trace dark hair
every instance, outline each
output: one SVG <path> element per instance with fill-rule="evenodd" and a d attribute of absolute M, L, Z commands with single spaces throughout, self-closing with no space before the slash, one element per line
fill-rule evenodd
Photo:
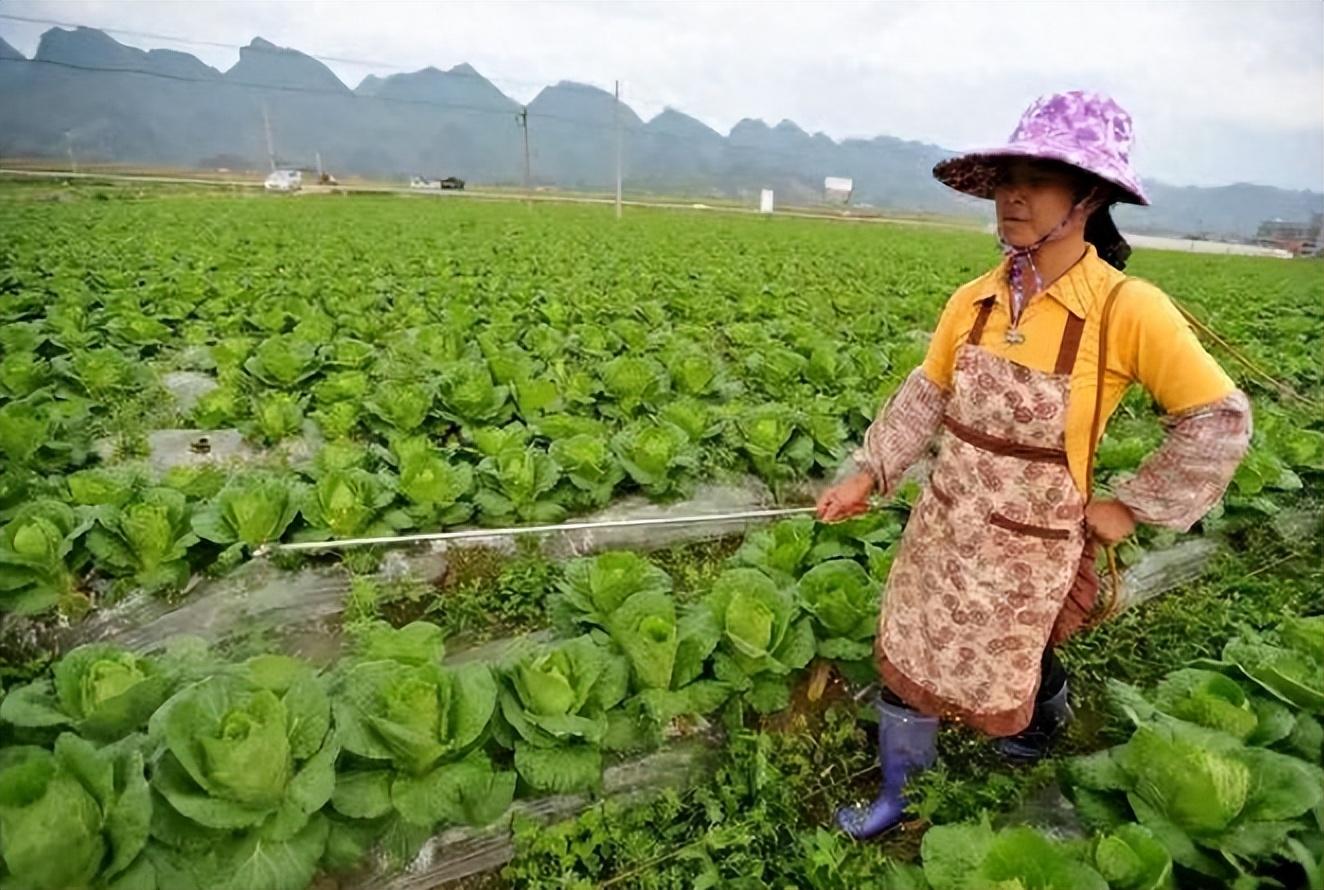
<path fill-rule="evenodd" d="M 1084 240 L 1094 246 L 1101 259 L 1120 271 L 1124 269 L 1133 250 L 1117 228 L 1111 216 L 1111 210 L 1118 202 L 1118 188 L 1101 178 L 1077 169 L 1078 181 L 1075 199 L 1082 200 L 1095 191 L 1101 192 L 1105 197 L 1104 203 L 1092 212 L 1084 225 Z"/>
<path fill-rule="evenodd" d="M 1087 220 L 1084 229 L 1084 239 L 1095 247 L 1101 259 L 1108 263 L 1120 271 L 1124 270 L 1132 252 L 1132 248 L 1117 228 L 1111 216 L 1112 202 L 1096 209 Z"/>

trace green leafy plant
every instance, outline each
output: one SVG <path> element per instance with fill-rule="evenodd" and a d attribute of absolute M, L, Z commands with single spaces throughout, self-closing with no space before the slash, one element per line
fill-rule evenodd
<path fill-rule="evenodd" d="M 552 441 L 548 453 L 563 470 L 566 478 L 580 495 L 577 506 L 594 507 L 602 506 L 609 502 L 617 486 L 625 476 L 624 470 L 611 451 L 607 442 L 602 437 L 586 434 L 580 434 Z"/>
<path fill-rule="evenodd" d="M 1324 615 L 1308 618 L 1295 618 L 1284 621 L 1278 628 L 1277 641 L 1257 635 L 1242 636 L 1230 641 L 1223 651 L 1223 664 L 1235 665 L 1236 669 L 1271 695 L 1289 704 L 1319 715 L 1324 715 L 1324 642 Z"/>
<path fill-rule="evenodd" d="M 622 415 L 631 416 L 641 413 L 656 406 L 670 388 L 670 380 L 665 369 L 656 360 L 621 355 L 607 363 L 602 369 L 601 376 L 604 392 L 615 401 L 615 407 Z"/>
<path fill-rule="evenodd" d="M 302 431 L 306 398 L 286 392 L 266 392 L 255 396 L 252 402 L 251 419 L 240 424 L 241 430 L 250 438 L 263 443 L 274 444 L 297 435 Z"/>
<path fill-rule="evenodd" d="M 748 533 L 732 560 L 734 564 L 760 569 L 779 585 L 786 586 L 794 583 L 811 564 L 810 555 L 815 539 L 815 521 L 808 517 L 797 517 L 776 522 L 769 527 Z"/>
<path fill-rule="evenodd" d="M 78 570 L 88 557 L 86 551 L 75 545 L 91 524 L 90 519 L 80 519 L 70 507 L 56 500 L 42 499 L 20 507 L 0 531 L 0 610 L 28 613 L 40 612 L 64 601 L 78 589 Z"/>
<path fill-rule="evenodd" d="M 1173 862 L 1167 850 L 1149 830 L 1138 824 L 1123 824 L 1112 833 L 1096 838 L 1092 854 L 1095 867 L 1113 890 L 1169 890 L 1174 887 Z"/>
<path fill-rule="evenodd" d="M 538 791 L 566 792 L 596 788 L 601 782 L 603 745 L 610 729 L 607 712 L 621 702 L 628 692 L 629 670 L 626 661 L 586 635 L 555 644 L 535 647 L 517 655 L 501 669 L 500 720 L 496 727 L 503 744 L 513 749 L 516 769 L 523 780 Z"/>
<path fill-rule="evenodd" d="M 553 498 L 553 492 L 560 478 L 560 469 L 554 459 L 546 453 L 532 449 L 506 449 L 497 454 L 486 458 L 478 465 L 478 474 L 482 484 L 473 497 L 483 521 L 495 525 L 507 525 L 522 521 L 538 523 L 557 523 L 567 515 L 565 507 Z"/>
<path fill-rule="evenodd" d="M 420 844 L 440 823 L 482 825 L 496 819 L 509 805 L 515 789 L 515 773 L 497 771 L 481 747 L 497 702 L 497 684 L 488 666 L 480 663 L 449 670 L 439 664 L 444 651 L 439 627 L 418 622 L 397 630 L 379 621 L 362 631 L 357 654 L 338 669 L 332 697 L 338 735 L 345 751 L 359 760 L 339 777 L 331 801 L 333 810 L 346 820 L 369 820 L 366 835 L 412 837 Z M 355 833 L 339 825 L 332 830 L 349 840 Z M 399 848 L 392 851 L 401 860 L 413 851 Z"/>
<path fill-rule="evenodd" d="M 294 521 L 305 493 L 289 480 L 274 476 L 254 475 L 236 479 L 224 488 L 210 501 L 196 510 L 192 518 L 192 529 L 200 538 L 229 547 L 253 549 L 280 539 Z"/>
<path fill-rule="evenodd" d="M 651 423 L 646 421 L 633 424 L 623 429 L 612 438 L 612 448 L 627 473 L 637 484 L 650 494 L 658 497 L 683 494 L 690 484 L 690 472 L 697 464 L 697 456 L 685 431 L 670 423 Z"/>
<path fill-rule="evenodd" d="M 784 708 L 789 702 L 791 672 L 804 667 L 814 655 L 814 639 L 810 619 L 800 614 L 793 594 L 757 570 L 738 568 L 725 571 L 716 581 L 704 602 L 721 629 L 721 641 L 713 659 L 714 676 L 744 694 L 755 710 L 765 714 Z"/>
<path fill-rule="evenodd" d="M 921 846 L 924 876 L 932 890 L 963 890 L 984 887 L 1018 887 L 1027 890 L 1108 890 L 1110 884 L 1083 857 L 1081 851 L 1051 840 L 1030 827 L 1016 827 L 994 832 L 986 822 L 979 823 L 935 826 L 926 831 Z"/>
<path fill-rule="evenodd" d="M 239 670 L 214 675 L 178 690 L 151 718 L 148 732 L 163 746 L 150 778 L 158 810 L 153 819 L 153 835 L 160 846 L 154 860 L 160 885 L 162 877 L 177 869 L 210 886 L 299 888 L 311 881 L 329 829 L 321 810 L 332 797 L 339 743 L 331 728 L 330 707 L 326 693 L 308 666 L 283 656 L 261 656 L 245 663 Z"/>
<path fill-rule="evenodd" d="M 1065 782 L 1081 814 L 1096 829 L 1113 830 L 1133 819 L 1151 831 L 1177 864 L 1220 880 L 1232 880 L 1261 861 L 1282 854 L 1288 841 L 1313 828 L 1308 814 L 1324 800 L 1324 769 L 1289 755 L 1245 744 L 1233 735 L 1171 717 L 1151 707 L 1132 688 L 1116 683 L 1112 689 L 1120 707 L 1138 723 L 1132 738 L 1123 745 L 1074 760 L 1064 767 Z"/>
<path fill-rule="evenodd" d="M 269 386 L 285 389 L 291 389 L 316 374 L 323 365 L 317 346 L 312 342 L 293 334 L 284 334 L 267 338 L 258 344 L 252 355 L 244 361 L 243 367 L 256 378 Z"/>
<path fill-rule="evenodd" d="M 449 461 L 424 438 L 397 438 L 392 445 L 398 472 L 397 487 L 408 503 L 405 510 L 414 524 L 420 527 L 453 526 L 466 521 L 472 513 L 472 507 L 467 501 L 474 488 L 474 474 L 470 465 Z"/>
<path fill-rule="evenodd" d="M 430 387 L 420 383 L 407 383 L 395 381 L 384 381 L 376 390 L 373 396 L 365 402 L 365 407 L 390 430 L 402 433 L 410 433 L 419 429 L 427 419 L 432 406 L 434 396 Z"/>
<path fill-rule="evenodd" d="M 501 424 L 510 418 L 512 411 L 509 401 L 509 388 L 495 384 L 486 363 L 480 360 L 461 360 L 448 363 L 442 367 L 438 382 L 439 387 L 438 398 L 441 413 L 449 419 L 459 424 Z"/>
<path fill-rule="evenodd" d="M 774 483 L 804 474 L 814 461 L 814 441 L 797 430 L 798 414 L 785 405 L 776 403 L 767 403 L 748 410 L 737 417 L 736 425 L 741 437 L 739 444 L 748 457 L 752 466 L 761 478 Z"/>
<path fill-rule="evenodd" d="M 712 713 L 729 697 L 732 688 L 724 682 L 701 679 L 707 660 L 720 639 L 721 630 L 714 615 L 709 609 L 696 605 L 679 612 L 673 598 L 662 590 L 649 590 L 632 594 L 607 616 L 607 634 L 628 660 L 631 668 L 631 690 L 637 694 L 636 702 L 657 728 L 642 726 L 627 703 L 615 735 L 628 738 L 632 744 L 641 746 L 660 742 L 662 729 L 676 716 Z"/>
<path fill-rule="evenodd" d="M 820 657 L 845 662 L 868 662 L 872 653 L 872 640 L 876 630 L 879 599 L 879 592 L 866 571 L 855 560 L 833 559 L 819 564 L 804 574 L 797 583 L 797 593 L 805 611 L 813 616 L 816 651 Z"/>
<path fill-rule="evenodd" d="M 320 475 L 306 491 L 299 509 L 308 527 L 297 532 L 295 537 L 301 540 L 320 540 L 369 536 L 385 536 L 409 525 L 409 517 L 403 512 L 390 509 L 396 497 L 389 484 L 377 475 L 357 467 L 331 469 Z"/>
<path fill-rule="evenodd" d="M 568 636 L 593 627 L 606 629 L 611 615 L 631 596 L 644 592 L 670 594 L 673 582 L 667 572 L 639 555 L 630 551 L 609 551 L 593 557 L 575 559 L 566 564 L 563 579 L 558 585 L 558 593 L 552 597 L 548 610 L 555 626 Z"/>
<path fill-rule="evenodd" d="M 217 429 L 227 427 L 246 417 L 247 412 L 245 395 L 235 386 L 226 382 L 199 397 L 193 407 L 190 415 L 192 423 L 201 429 Z"/>
<path fill-rule="evenodd" d="M 66 890 L 77 887 L 105 888 L 143 886 L 145 865 L 140 857 L 148 838 L 153 809 L 141 754 L 132 740 L 100 749 L 71 733 L 59 736 L 52 751 L 24 746 L 0 749 L 0 856 L 3 860 L 6 885 L 21 890 Z"/>
<path fill-rule="evenodd" d="M 123 468 L 95 467 L 78 471 L 69 475 L 66 480 L 73 504 L 84 506 L 108 505 L 114 507 L 122 507 L 147 486 L 147 478 L 143 473 Z"/>
<path fill-rule="evenodd" d="M 199 540 L 191 529 L 191 509 L 184 494 L 172 488 L 155 487 L 145 490 L 140 497 L 119 507 L 106 504 L 95 508 L 96 525 L 88 532 L 86 542 L 97 566 L 111 574 L 131 579 L 134 584 L 147 591 L 180 589 L 189 579 L 188 549 Z"/>

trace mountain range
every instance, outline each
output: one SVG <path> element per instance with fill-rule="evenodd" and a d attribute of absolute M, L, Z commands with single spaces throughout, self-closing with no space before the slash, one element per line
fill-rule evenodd
<path fill-rule="evenodd" d="M 127 47 L 100 30 L 52 28 L 43 35 L 31 60 L 0 39 L 0 157 L 55 157 L 142 165 L 262 170 L 268 166 L 268 126 L 279 164 L 312 167 L 316 155 L 334 173 L 377 177 L 458 176 L 472 183 L 515 184 L 523 181 L 522 107 L 469 65 L 367 77 L 352 90 L 318 59 L 257 37 L 240 51 L 239 61 L 224 73 L 181 51 Z M 954 153 L 939 146 L 886 136 L 839 140 L 807 132 L 791 121 L 740 120 L 726 136 L 674 108 L 645 121 L 622 102 L 619 112 L 626 188 L 669 194 L 751 197 L 761 188 L 775 188 L 780 203 L 819 202 L 825 175 L 853 178 L 853 202 L 890 210 L 986 217 L 987 204 L 954 194 L 931 179 L 931 166 Z M 614 188 L 617 105 L 611 93 L 581 83 L 563 82 L 544 88 L 527 106 L 530 163 L 534 184 L 597 190 Z M 1149 209 L 1119 208 L 1119 224 L 1126 230 L 1250 237 L 1264 218 L 1303 219 L 1324 209 L 1324 194 L 1244 184 L 1216 188 L 1182 187 L 1146 181 L 1155 205 Z"/>

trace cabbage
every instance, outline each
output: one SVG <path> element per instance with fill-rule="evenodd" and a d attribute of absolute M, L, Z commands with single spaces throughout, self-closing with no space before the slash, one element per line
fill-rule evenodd
<path fill-rule="evenodd" d="M 629 669 L 626 662 L 587 635 L 549 646 L 535 647 L 515 656 L 501 671 L 500 713 L 502 719 L 498 727 L 503 743 L 514 749 L 516 771 L 535 789 L 562 793 L 600 786 L 603 748 L 609 729 L 607 711 L 622 701 L 628 691 Z"/>
<path fill-rule="evenodd" d="M 757 570 L 738 568 L 725 571 L 715 582 L 712 590 L 704 601 L 721 631 L 721 640 L 713 661 L 714 676 L 736 690 L 747 693 L 749 701 L 758 712 L 767 713 L 783 708 L 789 703 L 790 673 L 805 666 L 814 655 L 814 640 L 810 620 L 800 614 L 794 595 Z"/>
<path fill-rule="evenodd" d="M 91 886 L 94 878 L 100 878 L 102 887 L 124 874 L 126 884 L 134 885 L 128 873 L 142 867 L 138 857 L 148 840 L 152 806 L 141 755 L 134 744 L 113 745 L 97 750 L 92 744 L 70 733 L 57 738 L 53 752 L 33 747 L 0 748 L 0 853 L 6 874 L 5 885 L 26 890 L 59 890 Z"/>

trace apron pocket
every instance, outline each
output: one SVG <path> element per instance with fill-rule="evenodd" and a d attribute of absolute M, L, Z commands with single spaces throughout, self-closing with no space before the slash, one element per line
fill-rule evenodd
<path fill-rule="evenodd" d="M 1044 527 L 1022 523 L 995 512 L 989 515 L 988 523 L 1008 531 L 1030 537 L 1054 540 L 1069 540 L 1071 536 L 1071 530 Z"/>

